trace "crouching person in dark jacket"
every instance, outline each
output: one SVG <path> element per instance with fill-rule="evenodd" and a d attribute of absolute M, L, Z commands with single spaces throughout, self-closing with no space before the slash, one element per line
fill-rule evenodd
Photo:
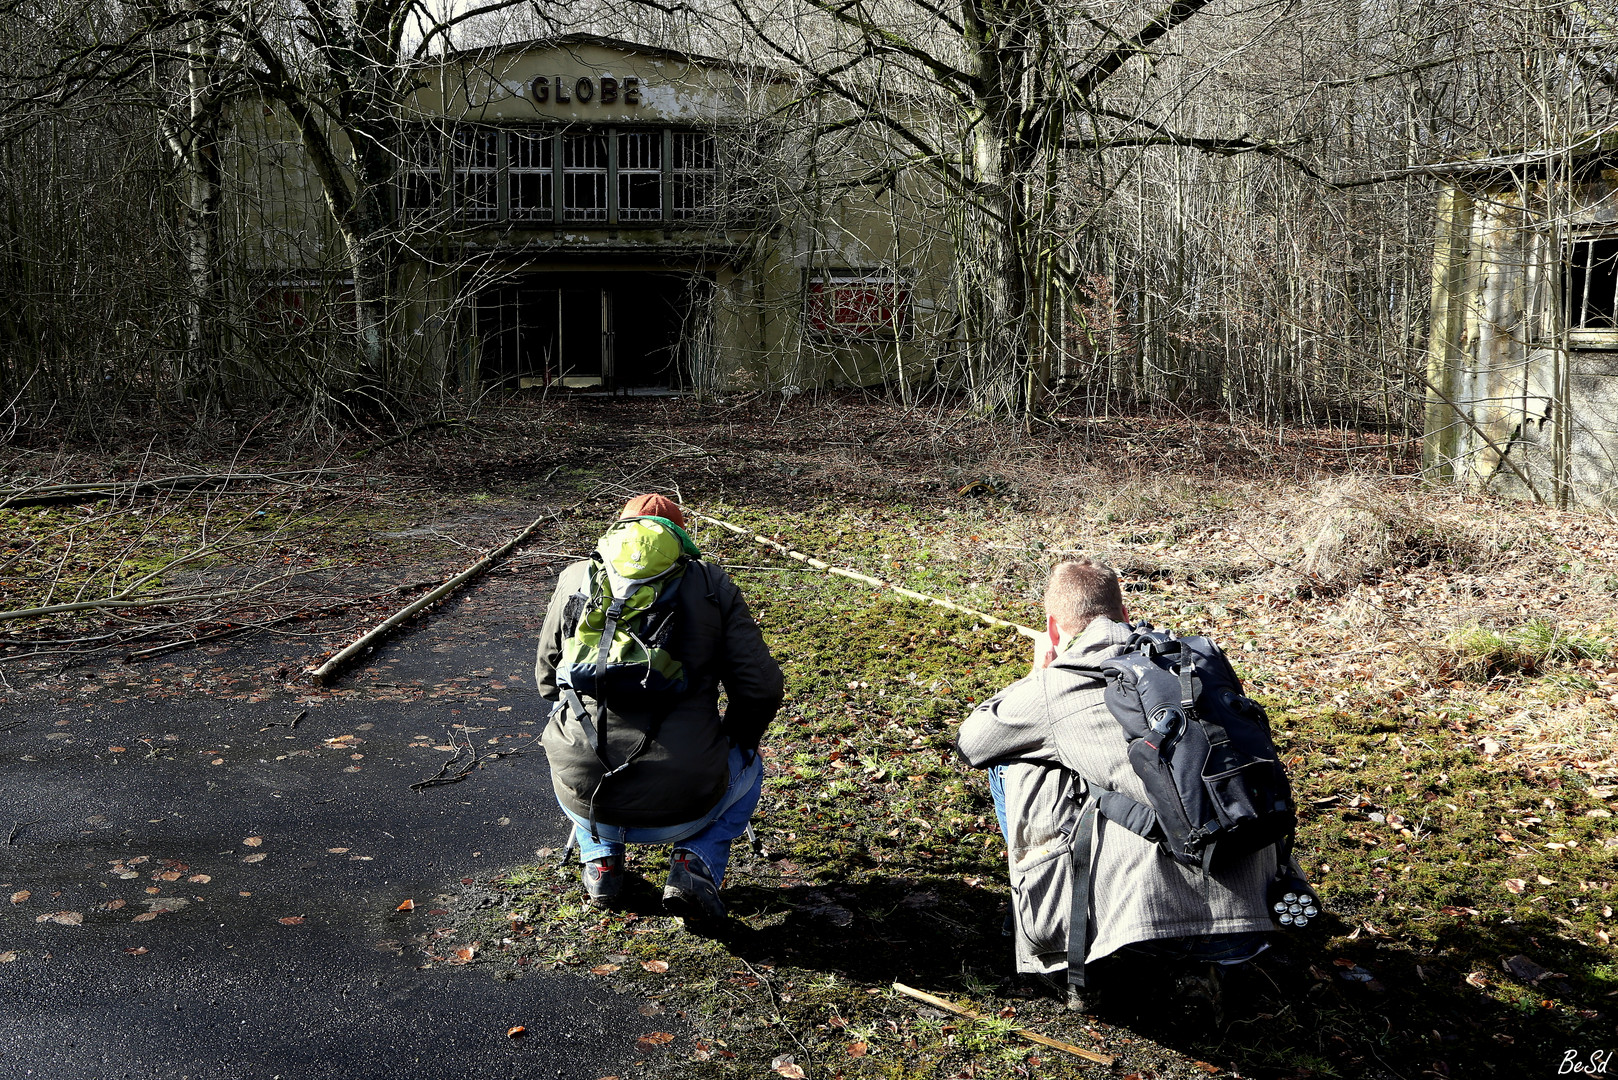
<path fill-rule="evenodd" d="M 585 682 L 593 665 L 563 659 L 567 650 L 592 658 L 594 645 L 582 652 L 574 636 L 591 593 L 591 561 L 574 562 L 562 572 L 543 624 L 536 666 L 536 686 L 553 707 L 543 738 L 557 800 L 575 826 L 587 895 L 592 902 L 611 903 L 623 889 L 625 844 L 673 844 L 671 866 L 662 901 L 670 913 L 698 921 L 722 919 L 725 909 L 720 896 L 732 841 L 744 833 L 761 794 L 763 768 L 756 747 L 783 700 L 783 677 L 739 591 L 723 569 L 696 559 L 678 505 L 660 495 L 643 495 L 627 503 L 619 521 L 639 520 L 683 544 L 689 560 L 673 591 L 662 645 L 651 649 L 655 665 L 675 671 L 671 689 L 620 693 Z M 723 716 L 717 707 L 721 683 L 729 701 Z M 571 686 L 569 673 L 603 698 Z"/>

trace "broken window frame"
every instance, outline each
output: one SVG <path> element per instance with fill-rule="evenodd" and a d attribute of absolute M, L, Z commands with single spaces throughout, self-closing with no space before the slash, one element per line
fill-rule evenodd
<path fill-rule="evenodd" d="M 1562 315 L 1570 343 L 1587 347 L 1595 345 L 1618 348 L 1618 234 L 1604 232 L 1573 236 L 1564 244 L 1561 258 L 1563 294 Z"/>
<path fill-rule="evenodd" d="M 674 220 L 699 220 L 715 218 L 719 176 L 717 141 L 713 133 L 704 131 L 674 130 L 671 141 L 672 157 L 670 164 L 671 182 L 670 217 Z"/>
<path fill-rule="evenodd" d="M 441 128 L 427 125 L 409 127 L 404 131 L 400 155 L 398 204 L 401 217 L 407 221 L 438 217 L 444 210 L 446 194 L 445 175 L 445 133 Z"/>
<path fill-rule="evenodd" d="M 562 207 L 562 220 L 571 222 L 607 224 L 610 212 L 611 168 L 609 152 L 614 145 L 607 128 L 587 127 L 567 130 L 561 134 L 563 192 Z M 593 204 L 583 206 L 580 195 L 588 189 L 593 197 Z M 575 151 L 593 145 L 596 152 L 588 154 Z"/>
<path fill-rule="evenodd" d="M 556 132 L 550 128 L 507 128 L 505 132 L 506 167 L 505 186 L 507 193 L 507 218 L 514 223 L 550 222 L 555 220 L 555 162 Z M 535 186 L 533 193 L 538 196 L 538 204 L 530 206 L 519 196 L 528 182 Z"/>
<path fill-rule="evenodd" d="M 909 339 L 912 328 L 913 286 L 906 276 L 886 268 L 831 268 L 807 271 L 805 281 L 804 327 L 812 337 L 820 340 L 871 341 Z"/>
<path fill-rule="evenodd" d="M 614 162 L 617 199 L 617 220 L 622 223 L 646 224 L 664 220 L 663 190 L 664 184 L 664 138 L 662 129 L 617 129 L 614 134 L 617 152 Z"/>
<path fill-rule="evenodd" d="M 451 187 L 455 217 L 459 222 L 487 223 L 499 220 L 501 208 L 503 129 L 478 125 L 459 125 L 450 133 Z"/>

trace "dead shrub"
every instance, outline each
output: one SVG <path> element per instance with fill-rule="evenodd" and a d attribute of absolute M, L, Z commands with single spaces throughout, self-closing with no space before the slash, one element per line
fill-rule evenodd
<path fill-rule="evenodd" d="M 1382 487 L 1363 477 L 1347 477 L 1324 484 L 1314 505 L 1295 530 L 1304 554 L 1295 568 L 1308 579 L 1317 594 L 1334 595 L 1385 572 L 1432 565 L 1463 567 L 1499 555 L 1498 539 L 1469 527 L 1465 518 L 1437 514 L 1432 500 Z"/>

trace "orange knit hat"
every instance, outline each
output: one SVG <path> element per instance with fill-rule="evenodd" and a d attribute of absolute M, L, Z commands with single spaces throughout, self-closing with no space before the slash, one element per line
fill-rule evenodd
<path fill-rule="evenodd" d="M 641 516 L 654 516 L 664 518 L 683 528 L 685 523 L 682 512 L 676 503 L 662 495 L 653 493 L 641 495 L 631 499 L 626 503 L 620 515 L 620 519 Z"/>

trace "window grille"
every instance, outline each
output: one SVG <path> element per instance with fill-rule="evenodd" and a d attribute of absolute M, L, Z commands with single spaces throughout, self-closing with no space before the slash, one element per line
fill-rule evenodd
<path fill-rule="evenodd" d="M 618 217 L 620 221 L 654 221 L 662 218 L 662 132 L 624 132 L 618 135 L 617 183 L 618 189 Z"/>
<path fill-rule="evenodd" d="M 1618 330 L 1618 236 L 1575 240 L 1567 245 L 1565 306 L 1566 324 L 1569 330 Z"/>
<path fill-rule="evenodd" d="M 607 143 L 605 134 L 592 132 L 567 133 L 563 146 L 564 219 L 570 221 L 605 221 L 607 216 Z"/>
<path fill-rule="evenodd" d="M 808 282 L 806 325 L 817 336 L 832 338 L 898 338 L 908 333 L 911 299 L 909 283 L 885 271 L 835 270 L 813 275 Z"/>
<path fill-rule="evenodd" d="M 548 221 L 553 219 L 553 141 L 549 133 L 510 132 L 508 144 L 509 212 L 512 221 Z"/>
<path fill-rule="evenodd" d="M 463 128 L 455 132 L 452 144 L 452 162 L 456 213 L 465 221 L 493 221 L 498 213 L 497 178 L 499 133 L 493 130 Z"/>
<path fill-rule="evenodd" d="M 711 134 L 700 132 L 674 132 L 673 137 L 673 187 L 671 216 L 677 219 L 687 219 L 713 216 L 717 183 L 717 167 L 715 139 Z"/>
<path fill-rule="evenodd" d="M 400 159 L 400 205 L 403 215 L 408 219 L 417 219 L 434 215 L 442 211 L 444 194 L 442 149 L 443 143 L 441 131 L 431 128 L 420 128 L 406 133 Z"/>

